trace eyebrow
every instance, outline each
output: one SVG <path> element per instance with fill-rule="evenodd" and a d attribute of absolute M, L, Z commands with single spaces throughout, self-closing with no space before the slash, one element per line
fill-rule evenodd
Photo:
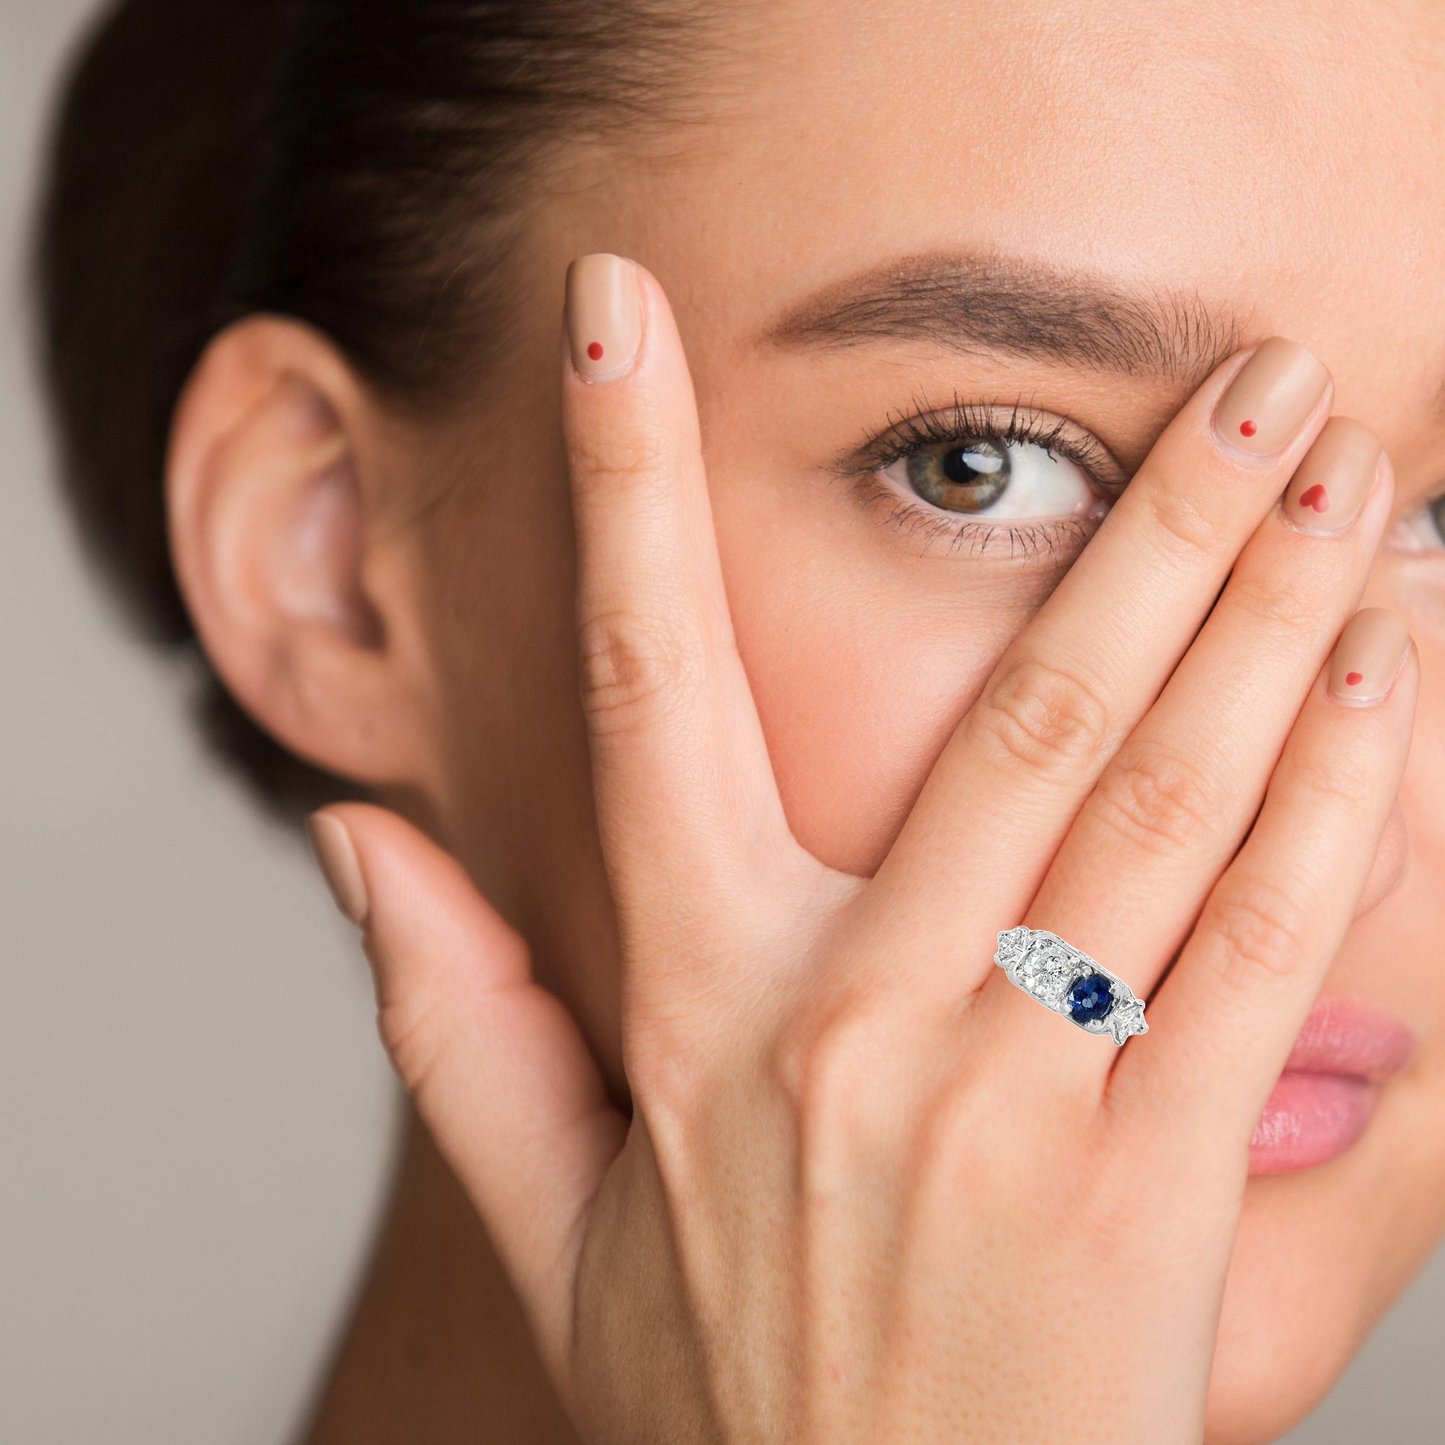
<path fill-rule="evenodd" d="M 1058 271 L 1035 261 L 932 253 L 893 261 L 830 284 L 787 311 L 758 338 L 764 343 L 786 348 L 813 346 L 836 349 L 894 340 L 925 342 L 968 354 L 993 352 L 1120 373 L 1196 384 L 1245 342 L 1246 321 L 1233 310 L 1209 305 L 1196 292 L 1158 287 L 1130 287 L 1092 273 Z"/>

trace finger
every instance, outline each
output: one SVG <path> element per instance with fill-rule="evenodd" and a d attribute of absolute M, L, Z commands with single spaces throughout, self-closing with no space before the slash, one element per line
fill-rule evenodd
<path fill-rule="evenodd" d="M 1251 1134 L 1355 913 L 1399 786 L 1409 745 L 1418 683 L 1418 663 L 1405 624 L 1395 613 L 1369 607 L 1354 615 L 1342 634 L 1328 670 L 1313 690 L 1283 753 L 1254 830 L 1204 905 L 1197 928 L 1148 1006 L 1150 1031 L 1119 1054 L 1106 1096 L 1115 1109 L 1143 1122 L 1139 1111 L 1183 1137 L 1220 1141 L 1229 1158 L 1244 1168 Z"/>
<path fill-rule="evenodd" d="M 1394 495 L 1389 468 L 1377 436 L 1356 420 L 1331 417 L 1286 492 L 1246 545 L 1212 614 L 1155 704 L 1118 751 L 1084 803 L 1023 920 L 1030 926 L 1054 932 L 1124 977 L 1139 998 L 1147 996 L 1187 935 L 1204 899 L 1237 850 L 1259 809 L 1272 771 L 1320 666 L 1360 598 Z M 1074 1046 L 1053 1051 L 1058 1068 L 1103 1080 L 1114 1060 L 1081 1035 Z M 1015 1012 L 1028 1001 L 997 970 L 984 991 L 1002 991 L 997 1005 Z M 1334 533 L 1316 534 L 1324 513 L 1307 506 L 1309 532 L 1296 529 L 1301 493 L 1331 509 Z"/>
<path fill-rule="evenodd" d="M 1356 907 L 1356 918 L 1369 913 L 1400 887 L 1407 873 L 1409 854 L 1409 837 L 1402 808 L 1397 798 L 1392 808 L 1375 857 L 1368 880 Z"/>
<path fill-rule="evenodd" d="M 630 262 L 604 253 L 574 261 L 567 280 L 568 355 L 564 363 L 563 410 L 577 532 L 579 644 L 600 831 L 625 943 L 624 1000 L 650 966 L 676 954 L 681 899 L 692 914 L 706 913 L 718 957 L 717 932 L 757 913 L 763 889 L 781 874 L 777 859 L 799 853 L 787 826 L 759 721 L 733 634 L 715 540 L 690 375 L 670 308 L 655 278 Z M 668 940 L 664 949 L 648 947 L 648 930 Z"/>
<path fill-rule="evenodd" d="M 1327 416 L 1331 387 L 1328 371 L 1301 346 L 1275 337 L 1218 368 L 1169 424 L 1090 544 L 1028 626 L 1012 642 L 946 746 L 874 882 L 870 906 L 911 933 L 909 953 L 951 990 L 975 987 L 990 970 L 996 931 L 1016 924 L 1042 881 L 1047 864 L 1103 767 L 1155 698 L 1207 615 L 1239 551 L 1281 491 Z M 940 955 L 936 939 L 963 938 L 964 949 Z"/>
<path fill-rule="evenodd" d="M 588 1207 L 624 1140 L 628 1123 L 608 1100 L 604 1081 L 572 1016 L 557 998 L 534 983 L 525 943 L 478 893 L 457 861 L 396 815 L 369 805 L 343 804 L 316 813 L 309 827 L 319 860 L 343 911 L 361 926 L 376 985 L 379 1028 L 389 1056 L 428 1130 L 477 1209 L 519 1294 L 546 1362 L 560 1381 L 570 1334 L 572 1290 Z"/>

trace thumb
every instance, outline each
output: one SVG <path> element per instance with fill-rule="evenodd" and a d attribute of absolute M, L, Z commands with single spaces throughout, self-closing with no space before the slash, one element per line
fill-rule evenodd
<path fill-rule="evenodd" d="M 533 979 L 526 943 L 477 892 L 461 864 L 400 817 L 376 806 L 349 803 L 322 809 L 307 822 L 313 848 L 342 911 L 364 930 L 364 947 L 373 968 L 382 1040 L 424 1123 L 477 1209 L 521 1299 L 554 1380 L 562 1381 L 578 1260 L 589 1205 L 625 1138 L 628 1124 L 608 1099 L 603 1079 L 571 1013 Z"/>

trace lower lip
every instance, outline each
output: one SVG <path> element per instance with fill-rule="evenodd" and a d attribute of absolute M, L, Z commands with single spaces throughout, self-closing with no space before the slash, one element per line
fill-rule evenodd
<path fill-rule="evenodd" d="M 1366 1130 L 1374 1112 L 1379 1086 L 1365 1079 L 1338 1074 L 1287 1071 L 1282 1073 L 1256 1126 L 1251 1143 L 1249 1172 L 1256 1175 L 1286 1172 L 1321 1165 L 1344 1153 Z"/>

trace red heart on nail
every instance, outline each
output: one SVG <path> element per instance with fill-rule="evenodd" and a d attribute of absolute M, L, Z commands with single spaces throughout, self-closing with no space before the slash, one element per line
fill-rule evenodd
<path fill-rule="evenodd" d="M 1347 673 L 1346 680 L 1347 685 L 1352 686 L 1358 685 L 1363 679 L 1363 674 L 1357 671 L 1352 671 Z"/>
<path fill-rule="evenodd" d="M 1323 513 L 1328 510 L 1329 502 L 1325 488 L 1320 484 L 1315 484 L 1302 493 L 1298 499 L 1299 506 L 1312 508 L 1319 513 Z"/>

